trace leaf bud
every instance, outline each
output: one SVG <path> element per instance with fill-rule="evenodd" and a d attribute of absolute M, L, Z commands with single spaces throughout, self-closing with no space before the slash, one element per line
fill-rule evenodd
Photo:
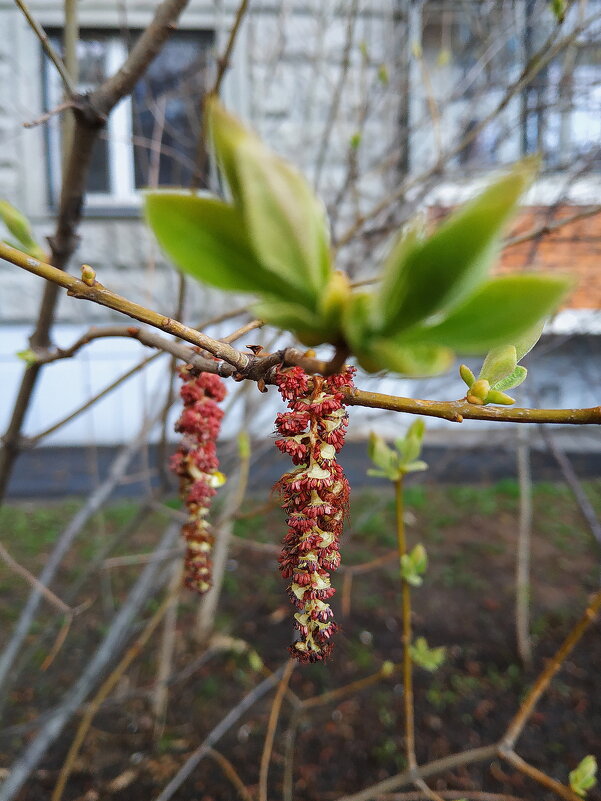
<path fill-rule="evenodd" d="M 468 402 L 477 405 L 484 405 L 490 390 L 490 383 L 485 379 L 479 379 L 473 383 L 467 395 Z"/>
<path fill-rule="evenodd" d="M 460 375 L 465 384 L 470 388 L 476 380 L 475 375 L 467 365 L 461 364 L 459 369 Z"/>
<path fill-rule="evenodd" d="M 94 269 L 89 265 L 83 264 L 81 268 L 81 279 L 87 286 L 91 287 L 94 285 L 96 278 L 96 274 Z"/>

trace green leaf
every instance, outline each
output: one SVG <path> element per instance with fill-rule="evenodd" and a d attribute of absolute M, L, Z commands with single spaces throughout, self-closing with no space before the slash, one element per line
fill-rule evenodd
<path fill-rule="evenodd" d="M 388 446 L 382 437 L 371 431 L 368 443 L 368 455 L 370 459 L 381 471 L 368 471 L 368 475 L 380 475 L 385 477 L 392 481 L 397 480 L 400 476 L 399 462 L 398 457 L 394 450 Z"/>
<path fill-rule="evenodd" d="M 221 289 L 266 294 L 300 301 L 304 292 L 301 287 L 283 280 L 279 274 L 268 271 L 255 257 L 245 234 L 242 219 L 237 209 L 214 197 L 202 196 L 186 191 L 159 190 L 145 192 L 145 211 L 147 220 L 162 248 L 179 268 L 201 281 Z"/>
<path fill-rule="evenodd" d="M 410 557 L 415 569 L 418 574 L 424 574 L 426 571 L 428 562 L 426 549 L 421 543 L 414 546 L 410 554 Z"/>
<path fill-rule="evenodd" d="M 445 308 L 460 302 L 484 279 L 499 248 L 500 237 L 506 222 L 514 212 L 520 197 L 531 182 L 538 162 L 530 159 L 521 162 L 459 211 L 451 215 L 433 235 L 424 241 L 416 241 L 415 235 L 397 243 L 386 263 L 383 281 L 378 295 L 377 310 L 381 334 L 397 334 Z"/>
<path fill-rule="evenodd" d="M 277 300 L 266 300 L 253 305 L 253 313 L 260 319 L 276 327 L 293 332 L 303 343 L 311 347 L 328 341 L 328 332 L 324 330 L 317 315 L 299 304 L 284 302 Z"/>
<path fill-rule="evenodd" d="M 527 376 L 528 369 L 519 364 L 512 373 L 496 383 L 492 388 L 494 390 L 503 391 L 515 388 L 516 387 L 523 383 Z"/>
<path fill-rule="evenodd" d="M 425 638 L 419 636 L 414 644 L 410 646 L 410 652 L 413 662 L 419 666 L 431 672 L 435 671 L 441 666 L 444 661 L 446 653 L 446 649 L 442 647 L 430 649 Z"/>
<path fill-rule="evenodd" d="M 467 300 L 438 325 L 415 329 L 410 336 L 422 342 L 444 345 L 466 353 L 479 353 L 514 341 L 541 319 L 553 311 L 565 296 L 572 284 L 569 278 L 535 274 L 521 274 L 491 279 L 478 288 Z"/>
<path fill-rule="evenodd" d="M 517 361 L 520 362 L 528 352 L 529 353 L 539 340 L 544 329 L 545 319 L 540 321 L 515 342 L 516 353 Z"/>
<path fill-rule="evenodd" d="M 400 572 L 402 579 L 412 586 L 417 587 L 423 585 L 423 578 L 417 573 L 409 555 L 407 554 L 402 554 L 400 561 Z"/>
<path fill-rule="evenodd" d="M 211 98 L 206 105 L 212 139 L 218 160 L 242 216 L 251 245 L 258 259 L 269 269 L 279 273 L 292 284 L 298 282 L 310 288 L 314 307 L 329 278 L 331 271 L 328 229 L 324 207 L 302 175 L 289 164 L 269 150 L 256 135 L 245 129 L 235 117 L 227 113 L 216 98 Z"/>
<path fill-rule="evenodd" d="M 342 328 L 345 339 L 360 365 L 368 372 L 376 372 L 383 368 L 374 362 L 369 353 L 369 344 L 372 336 L 371 323 L 371 318 L 373 302 L 373 295 L 368 292 L 356 292 L 351 295 L 344 307 L 343 311 Z"/>
<path fill-rule="evenodd" d="M 330 341 L 334 344 L 340 340 L 342 336 L 343 321 L 345 316 L 345 311 L 351 300 L 351 291 L 350 282 L 346 274 L 337 270 L 331 274 L 329 281 L 321 296 L 319 303 L 319 315 L 323 322 L 324 329 L 332 332 Z"/>
<path fill-rule="evenodd" d="M 405 473 L 424 471 L 428 469 L 428 465 L 425 461 L 419 460 L 409 462 L 409 463 L 403 466 L 403 469 Z"/>
<path fill-rule="evenodd" d="M 505 345 L 491 350 L 487 355 L 479 374 L 478 378 L 488 380 L 491 386 L 507 376 L 515 370 L 517 363 L 516 349 L 514 345 Z"/>
<path fill-rule="evenodd" d="M 393 340 L 379 339 L 370 342 L 366 352 L 376 369 L 371 371 L 388 370 L 413 377 L 425 377 L 444 373 L 451 367 L 454 359 L 454 353 L 448 348 L 424 343 L 402 344 L 398 343 Z"/>
<path fill-rule="evenodd" d="M 38 245 L 34 238 L 29 221 L 20 211 L 9 202 L 4 200 L 0 200 L 0 218 L 4 223 L 9 232 L 15 237 L 19 244 L 18 248 L 37 258 L 44 258 L 44 252 Z"/>
<path fill-rule="evenodd" d="M 381 436 L 374 432 L 370 432 L 368 443 L 368 457 L 375 465 L 383 469 L 387 469 L 390 465 L 394 457 L 394 453 Z"/>
<path fill-rule="evenodd" d="M 597 762 L 593 755 L 587 755 L 569 775 L 569 781 L 571 789 L 577 794 L 584 798 L 588 790 L 596 785 Z"/>
<path fill-rule="evenodd" d="M 403 464 L 407 464 L 417 459 L 421 452 L 423 438 L 425 431 L 425 424 L 423 420 L 417 419 L 412 424 L 407 431 L 404 437 L 396 440 L 395 444 L 398 451 L 402 458 Z"/>

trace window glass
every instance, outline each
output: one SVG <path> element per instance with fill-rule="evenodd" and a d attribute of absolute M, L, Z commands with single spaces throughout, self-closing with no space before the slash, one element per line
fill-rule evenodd
<path fill-rule="evenodd" d="M 97 35 L 92 38 L 81 39 L 77 45 L 79 72 L 78 89 L 81 93 L 92 91 L 107 78 L 107 38 Z M 88 192 L 97 193 L 110 193 L 110 164 L 108 142 L 106 132 L 101 132 L 94 145 L 86 187 Z"/>
<path fill-rule="evenodd" d="M 487 2 L 430 2 L 423 5 L 422 24 L 422 57 L 420 61 L 421 83 L 422 129 L 431 130 L 429 148 L 440 153 L 457 150 L 450 163 L 479 169 L 511 161 L 518 157 L 520 144 L 519 127 L 519 99 L 514 99 L 486 125 L 480 126 L 499 106 L 506 90 L 518 74 L 520 61 L 519 30 L 514 10 L 505 3 Z"/>
<path fill-rule="evenodd" d="M 199 130 L 202 98 L 207 84 L 208 55 L 213 36 L 206 34 L 181 34 L 176 38 L 169 40 L 146 74 L 135 87 L 132 99 L 135 165 L 135 182 L 137 188 L 149 185 L 189 185 L 194 171 Z"/>
<path fill-rule="evenodd" d="M 136 203 L 136 190 L 146 185 L 189 185 L 194 172 L 202 96 L 206 88 L 209 55 L 213 37 L 209 32 L 177 32 L 167 43 L 134 89 L 131 97 L 125 98 L 117 105 L 95 143 L 86 187 L 90 203 Z M 83 93 L 92 91 L 120 66 L 126 59 L 129 40 L 135 38 L 105 31 L 97 32 L 83 30 L 78 43 L 79 72 L 78 91 Z M 51 202 L 56 202 L 60 185 L 60 118 L 54 115 L 46 128 Z M 54 68 L 44 56 L 45 103 L 51 110 L 63 100 L 62 86 Z M 61 40 L 59 32 L 50 36 L 53 44 L 60 52 Z"/>

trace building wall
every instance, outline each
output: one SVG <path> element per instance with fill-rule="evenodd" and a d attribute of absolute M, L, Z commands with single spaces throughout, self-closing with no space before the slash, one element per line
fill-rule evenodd
<path fill-rule="evenodd" d="M 388 170 L 369 170 L 370 164 L 398 148 L 399 118 L 403 111 L 403 85 L 382 90 L 385 78 L 382 68 L 403 80 L 417 67 L 408 55 L 412 3 L 399 4 L 393 0 L 362 0 L 353 35 L 354 47 L 348 48 L 347 2 L 253 0 L 239 37 L 222 93 L 228 106 L 251 123 L 274 148 L 304 171 L 330 205 L 349 167 L 350 140 L 360 126 L 368 86 L 377 111 L 364 126 L 358 159 L 360 208 L 366 208 L 395 189 L 400 176 L 393 160 Z M 41 242 L 53 231 L 54 213 L 49 203 L 44 126 L 24 130 L 22 122 L 36 119 L 44 108 L 40 45 L 11 0 L 0 2 L 0 106 L 0 196 L 11 201 L 29 217 Z M 76 273 L 81 261 L 94 265 L 100 281 L 118 293 L 170 315 L 176 307 L 178 276 L 163 260 L 134 207 L 88 211 L 80 227 L 81 242 L 70 269 Z M 106 340 L 94 344 L 76 358 L 47 368 L 26 425 L 27 434 L 36 434 L 145 356 L 137 343 Z M 0 263 L 0 372 L 3 384 L 0 428 L 4 428 L 23 367 L 14 353 L 27 347 L 27 336 L 34 321 L 42 289 L 40 280 L 6 263 Z M 86 416 L 51 437 L 46 444 L 81 444 L 91 439 L 105 443 L 120 441 L 130 435 L 138 412 L 165 391 L 156 368 L 130 381 Z M 588 309 L 599 307 L 600 278 L 596 268 L 600 239 L 600 216 L 574 226 L 572 239 L 562 231 L 540 245 L 537 264 L 550 263 L 587 271 L 575 304 Z M 114 29 L 145 27 L 157 3 L 129 1 L 126 5 L 115 0 L 83 0 L 79 3 L 81 27 Z M 55 338 L 59 345 L 69 345 L 90 325 L 124 319 L 98 306 L 67 297 L 63 292 L 58 308 Z M 192 0 L 181 21 L 181 29 L 216 31 L 216 53 L 222 51 L 238 2 Z M 544 365 L 541 383 L 556 405 L 589 405 L 594 402 L 586 385 L 560 379 L 568 369 L 565 354 L 562 361 Z M 387 377 L 383 383 L 369 378 L 364 386 L 401 394 L 428 397 L 459 397 L 464 391 L 454 372 L 453 377 L 421 383 Z M 246 301 L 194 286 L 190 285 L 184 318 L 195 324 Z M 28 4 L 39 21 L 48 28 L 61 27 L 62 1 L 34 0 Z M 399 418 L 354 411 L 356 434 L 379 424 L 385 433 L 396 430 Z M 466 192 L 460 181 L 436 188 L 430 202 L 439 203 Z M 276 401 L 262 405 L 254 426 L 268 433 Z M 523 265 L 530 245 L 510 250 L 504 265 Z M 519 224 L 527 227 L 543 214 L 543 209 L 534 209 Z M 355 207 L 335 209 L 343 221 Z M 450 431 L 454 426 L 434 420 L 431 425 Z M 594 187 L 581 201 L 589 203 L 599 189 Z M 573 237 L 582 238 L 576 255 Z M 337 111 L 335 124 L 330 126 L 331 112 Z M 553 195 L 544 189 L 545 202 Z"/>

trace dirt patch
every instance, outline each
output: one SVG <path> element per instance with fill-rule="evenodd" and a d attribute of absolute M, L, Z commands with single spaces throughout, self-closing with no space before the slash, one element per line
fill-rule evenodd
<path fill-rule="evenodd" d="M 415 634 L 448 649 L 446 662 L 435 674 L 415 670 L 417 758 L 422 762 L 492 742 L 501 735 L 530 682 L 580 614 L 599 577 L 598 553 L 566 488 L 549 484 L 537 485 L 534 496 L 532 619 L 535 666 L 525 672 L 517 660 L 514 642 L 513 587 L 518 495 L 514 482 L 504 482 L 490 488 L 410 486 L 406 494 L 409 542 L 424 542 L 431 562 L 424 585 L 413 592 Z M 277 509 L 238 522 L 217 622 L 219 631 L 250 646 L 246 650 L 215 653 L 203 663 L 193 637 L 195 599 L 183 594 L 178 617 L 176 649 L 165 726 L 157 733 L 151 709 L 151 689 L 156 677 L 157 636 L 95 718 L 64 796 L 67 801 L 88 798 L 140 801 L 154 798 L 216 723 L 264 678 L 259 659 L 272 671 L 284 662 L 291 637 L 291 614 L 271 550 L 258 551 L 245 544 L 251 538 L 270 544 L 278 543 L 284 528 L 281 511 Z M 315 707 L 295 719 L 292 703 L 284 702 L 272 755 L 269 799 L 281 798 L 286 769 L 291 770 L 294 801 L 326 801 L 365 787 L 403 769 L 402 681 L 398 669 L 388 678 Z M 384 660 L 400 661 L 400 595 L 395 559 L 378 570 L 355 576 L 350 586 L 342 573 L 337 578 L 336 608 L 341 627 L 331 663 L 296 668 L 289 687 L 302 700 L 376 673 Z M 599 623 L 592 626 L 541 702 L 516 748 L 522 757 L 563 782 L 586 753 L 601 757 L 601 639 Z M 8 767 L 35 730 L 38 717 L 62 696 L 102 637 L 108 618 L 106 588 L 100 593 L 98 571 L 81 581 L 72 602 L 92 599 L 90 609 L 77 620 L 53 666 L 43 674 L 38 668 L 57 630 L 50 610 L 31 635 L 27 662 L 11 696 L 0 738 L 0 765 Z M 342 555 L 346 565 L 358 565 L 390 552 L 395 543 L 392 496 L 383 490 L 360 494 L 354 501 Z M 271 692 L 239 720 L 217 746 L 255 797 L 268 716 L 273 696 Z M 497 761 L 454 771 L 432 780 L 433 787 L 455 791 L 457 799 L 475 789 L 532 799 L 554 798 L 507 765 Z M 218 761 L 207 757 L 174 797 L 178 801 L 226 801 L 240 797 Z M 104 519 L 104 534 L 92 528 L 65 566 L 54 591 L 67 597 L 81 577 L 81 559 L 90 560 L 94 535 L 105 543 L 136 511 L 120 506 Z M 22 795 L 23 801 L 48 799 L 75 732 L 75 723 L 66 730 Z M 1 572 L 3 628 L 7 629 L 25 594 L 13 575 Z M 166 520 L 152 517 L 125 546 L 128 552 L 148 550 Z M 111 573 L 112 600 L 118 604 L 139 568 L 124 568 Z M 19 555 L 31 569 L 39 569 L 39 552 L 29 544 Z M 586 485 L 591 501 L 601 513 L 600 482 Z M 20 508 L 13 508 L 13 528 Z M 588 798 L 601 798 L 597 789 Z"/>

